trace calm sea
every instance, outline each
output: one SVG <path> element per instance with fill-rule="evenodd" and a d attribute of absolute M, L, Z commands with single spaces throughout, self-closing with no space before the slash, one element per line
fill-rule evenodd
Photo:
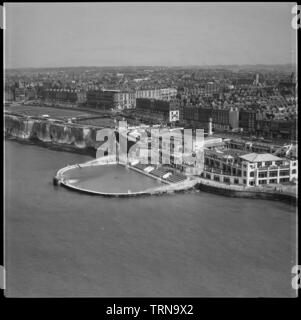
<path fill-rule="evenodd" d="M 98 296 L 102 297 L 147 296 L 157 297 L 252 296 L 295 296 L 291 286 L 291 269 L 295 262 L 295 237 L 296 209 L 282 202 L 248 199 L 231 198 L 200 192 L 139 198 L 105 198 L 72 192 L 61 187 L 54 187 L 51 180 L 58 169 L 68 164 L 81 163 L 92 158 L 86 156 L 50 150 L 32 145 L 26 145 L 6 140 L 5 161 L 6 166 L 5 207 L 6 258 L 7 286 L 6 295 L 12 297 L 25 297 Z"/>

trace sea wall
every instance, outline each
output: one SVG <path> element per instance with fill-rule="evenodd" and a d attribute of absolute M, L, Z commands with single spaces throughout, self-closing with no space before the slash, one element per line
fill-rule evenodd
<path fill-rule="evenodd" d="M 29 141 L 48 146 L 61 146 L 63 150 L 70 149 L 80 151 L 82 152 L 95 153 L 97 149 L 103 142 L 96 141 L 96 136 L 97 128 L 73 124 L 49 121 L 49 120 L 9 114 L 5 114 L 4 129 L 4 136 L 10 138 L 14 138 L 18 140 Z"/>
<path fill-rule="evenodd" d="M 278 200 L 286 202 L 295 206 L 298 204 L 296 195 L 287 193 L 282 193 L 273 191 L 269 192 L 265 190 L 261 191 L 249 189 L 247 190 L 243 189 L 239 190 L 239 188 L 236 189 L 227 187 L 219 186 L 212 184 L 200 182 L 195 187 L 201 191 L 212 193 L 216 194 L 230 197 L 251 198 L 255 199 L 274 200 Z"/>

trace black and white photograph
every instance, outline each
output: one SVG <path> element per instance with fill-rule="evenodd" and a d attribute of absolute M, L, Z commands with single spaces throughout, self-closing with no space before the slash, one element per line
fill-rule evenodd
<path fill-rule="evenodd" d="M 145 2 L 4 2 L 3 7 L 3 131 L 4 259 L 0 269 L 0 288 L 4 290 L 4 299 L 17 298 L 297 298 L 301 267 L 298 263 L 298 106 L 297 37 L 300 26 L 300 6 L 293 2 Z M 187 314 L 197 318 L 195 304 L 132 306 L 129 302 L 126 307 L 108 303 L 103 315 L 115 320 L 120 315 L 139 319 L 144 314 L 155 317 Z"/>

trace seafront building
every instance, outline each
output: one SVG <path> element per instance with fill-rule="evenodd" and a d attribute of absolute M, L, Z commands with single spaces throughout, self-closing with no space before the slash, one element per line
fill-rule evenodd
<path fill-rule="evenodd" d="M 185 172 L 185 176 L 200 176 L 206 179 L 221 183 L 237 185 L 247 187 L 283 184 L 295 184 L 298 180 L 298 161 L 296 152 L 296 148 L 292 145 L 282 147 L 269 145 L 270 149 L 266 149 L 267 145 L 253 144 L 246 141 L 243 144 L 237 145 L 238 141 L 211 136 L 203 137 L 200 144 L 192 143 L 193 150 L 186 150 L 183 141 L 183 128 L 176 128 L 171 129 L 163 128 L 164 130 L 152 131 L 152 136 L 141 150 L 139 156 L 134 158 L 136 164 L 142 161 L 150 171 L 157 170 L 163 166 L 172 168 L 180 172 Z M 151 161 L 150 147 L 157 151 L 157 162 L 153 163 Z M 144 130 L 134 129 L 130 134 L 136 139 Z M 254 153 L 253 148 L 258 151 Z"/>
<path fill-rule="evenodd" d="M 266 153 L 247 153 L 241 150 L 234 150 L 226 149 L 222 150 L 217 149 L 213 150 L 205 150 L 205 163 L 203 176 L 208 179 L 229 184 L 233 184 L 247 186 L 255 186 L 271 184 L 283 184 L 297 181 L 298 173 L 298 160 L 295 158 L 281 158 L 272 154 Z"/>
<path fill-rule="evenodd" d="M 160 89 L 145 89 L 122 91 L 124 90 L 109 90 L 105 89 L 97 90 L 89 90 L 87 93 L 87 105 L 91 107 L 102 109 L 115 109 L 122 110 L 135 108 L 137 99 L 153 99 L 165 101 L 170 101 L 175 98 L 177 93 L 177 89 L 173 88 L 162 88 Z"/>

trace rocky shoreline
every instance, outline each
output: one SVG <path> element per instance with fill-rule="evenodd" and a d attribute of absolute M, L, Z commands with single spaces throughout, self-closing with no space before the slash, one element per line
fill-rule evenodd
<path fill-rule="evenodd" d="M 5 139 L 9 139 L 17 141 L 21 143 L 34 144 L 51 149 L 59 151 L 75 152 L 76 153 L 90 155 L 95 157 L 97 148 L 103 143 L 96 142 L 96 128 L 92 128 L 74 124 L 50 122 L 42 119 L 35 119 L 19 115 L 5 114 L 4 127 L 4 135 Z"/>

